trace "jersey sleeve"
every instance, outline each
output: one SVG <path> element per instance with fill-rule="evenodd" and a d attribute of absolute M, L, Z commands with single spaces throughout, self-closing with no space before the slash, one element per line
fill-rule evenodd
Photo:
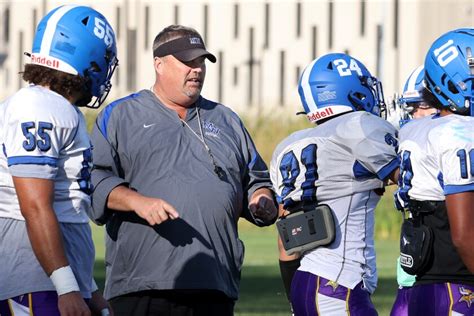
<path fill-rule="evenodd" d="M 428 147 L 433 153 L 437 157 L 441 172 L 438 176 L 442 183 L 444 194 L 447 195 L 470 191 L 474 191 L 474 119 L 470 117 L 456 120 L 451 120 L 449 123 L 439 126 L 429 135 L 429 140 Z"/>
<path fill-rule="evenodd" d="M 30 177 L 48 179 L 55 179 L 58 168 L 58 161 L 61 150 L 69 145 L 77 132 L 78 120 L 78 116 L 74 109 L 67 109 L 62 113 L 58 113 L 46 104 L 40 104 L 41 100 L 33 100 L 30 98 L 20 97 L 12 101 L 20 104 L 19 105 L 13 104 L 7 114 L 4 144 L 4 151 L 7 157 L 7 162 L 11 175 L 18 177 Z"/>
<path fill-rule="evenodd" d="M 364 116 L 369 120 L 361 120 L 359 129 L 355 128 L 352 131 L 359 131 L 360 135 L 356 146 L 351 146 L 354 151 L 353 153 L 356 159 L 356 164 L 354 167 L 354 173 L 357 174 L 357 172 L 363 173 L 367 171 L 376 175 L 378 179 L 383 180 L 387 178 L 399 165 L 399 160 L 397 156 L 398 144 L 397 133 L 396 129 L 387 122 L 377 117 L 373 117 Z"/>

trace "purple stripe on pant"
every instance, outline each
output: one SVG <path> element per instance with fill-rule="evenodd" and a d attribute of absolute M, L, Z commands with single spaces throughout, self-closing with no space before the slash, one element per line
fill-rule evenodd
<path fill-rule="evenodd" d="M 437 283 L 435 284 L 430 284 L 416 285 L 412 288 L 409 305 L 409 315 L 430 315 L 434 316 L 441 315 L 449 315 L 452 310 L 463 315 L 474 315 L 474 285 L 468 285 L 449 283 Z"/>
<path fill-rule="evenodd" d="M 31 297 L 32 307 L 29 306 L 29 300 L 30 295 L 27 294 L 18 296 L 10 299 L 26 307 L 30 307 L 30 310 L 32 310 L 32 315 L 39 316 L 60 316 L 58 308 L 58 299 L 56 291 L 44 291 L 42 292 L 37 292 L 31 293 Z M 12 316 L 7 300 L 2 300 L 4 301 L 0 301 L 0 316 Z"/>
<path fill-rule="evenodd" d="M 319 294 L 346 302 L 348 292 L 348 288 L 333 283 L 328 280 L 308 272 L 296 271 L 292 282 L 291 293 L 291 300 L 295 316 L 318 316 L 316 305 L 316 294 L 317 288 Z M 370 299 L 370 294 L 363 287 L 361 281 L 349 294 L 348 309 L 341 310 L 341 315 L 362 316 L 369 316 L 378 315 Z M 321 315 L 324 315 L 324 311 L 320 311 Z M 318 288 L 319 281 L 319 290 Z"/>

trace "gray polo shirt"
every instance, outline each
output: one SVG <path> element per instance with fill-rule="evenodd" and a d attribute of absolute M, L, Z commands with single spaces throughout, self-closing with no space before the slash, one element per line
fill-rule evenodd
<path fill-rule="evenodd" d="M 176 112 L 165 107 L 150 90 L 143 90 L 137 93 L 116 101 L 105 108 L 99 115 L 92 133 L 94 165 L 92 180 L 94 185 L 92 219 L 98 223 L 107 223 L 106 250 L 106 284 L 105 295 L 107 299 L 132 292 L 155 289 L 213 289 L 220 290 L 233 299 L 237 299 L 244 249 L 242 241 L 238 238 L 237 221 L 242 216 L 256 223 L 247 208 L 248 200 L 255 190 L 261 187 L 271 187 L 267 167 L 259 155 L 248 133 L 239 117 L 227 107 L 200 97 L 196 106 L 187 110 L 186 123 L 181 122 Z M 107 197 L 111 190 L 122 183 L 144 195 L 163 199 L 174 206 L 180 214 L 180 218 L 151 227 L 133 212 L 114 212 L 106 207 Z M 217 165 L 225 171 L 223 177 L 219 178 L 214 171 L 213 162 L 201 139 L 201 131 Z M 201 121 L 201 130 L 198 123 L 198 115 Z"/>

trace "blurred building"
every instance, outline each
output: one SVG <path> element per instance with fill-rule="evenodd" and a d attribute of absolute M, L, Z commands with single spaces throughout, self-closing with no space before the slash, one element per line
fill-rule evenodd
<path fill-rule="evenodd" d="M 75 3 L 90 5 L 105 15 L 114 28 L 118 42 L 119 68 L 113 81 L 114 85 L 109 101 L 139 89 L 147 89 L 153 84 L 152 43 L 155 36 L 164 26 L 177 23 L 194 27 L 201 33 L 209 50 L 217 56 L 218 64 L 208 64 L 206 81 L 203 95 L 211 99 L 218 100 L 240 112 L 248 110 L 281 107 L 295 109 L 299 103 L 296 88 L 298 79 L 303 69 L 312 59 L 329 52 L 346 52 L 364 62 L 371 72 L 383 81 L 386 99 L 402 87 L 405 79 L 415 67 L 422 63 L 429 45 L 441 34 L 454 28 L 474 26 L 474 0 L 315 0 L 311 1 L 269 0 L 202 0 L 186 1 L 154 0 L 82 0 Z M 22 52 L 30 52 L 34 30 L 41 17 L 54 7 L 73 1 L 32 0 L 0 0 L 0 97 L 4 98 L 24 85 L 18 74 L 29 60 Z"/>

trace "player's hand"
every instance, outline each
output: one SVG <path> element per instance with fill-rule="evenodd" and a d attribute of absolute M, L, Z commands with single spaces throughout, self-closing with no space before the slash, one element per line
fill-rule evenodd
<path fill-rule="evenodd" d="M 71 292 L 58 296 L 58 307 L 61 316 L 91 316 L 91 312 L 89 308 L 83 298 L 80 292 Z"/>
<path fill-rule="evenodd" d="M 268 225 L 273 223 L 276 220 L 278 212 L 274 201 L 272 193 L 269 189 L 265 188 L 257 189 L 252 196 L 248 207 L 256 219 L 258 219 L 262 221 L 264 225 Z"/>
<path fill-rule="evenodd" d="M 403 114 L 402 106 L 399 102 L 399 97 L 396 93 L 393 97 L 393 98 L 394 99 L 387 103 L 386 108 L 386 121 L 387 121 L 398 130 L 400 129 L 400 121 L 403 117 L 404 112 Z"/>
<path fill-rule="evenodd" d="M 133 209 L 140 217 L 144 219 L 152 226 L 159 224 L 165 221 L 179 218 L 179 214 L 174 207 L 165 201 L 161 199 L 148 197 L 144 196 L 141 196 L 133 202 Z"/>
<path fill-rule="evenodd" d="M 103 316 L 102 310 L 106 309 L 108 310 L 108 315 L 110 316 L 114 316 L 112 309 L 110 305 L 105 299 L 99 290 L 93 292 L 91 298 L 89 302 L 89 306 L 92 312 L 92 316 Z"/>

